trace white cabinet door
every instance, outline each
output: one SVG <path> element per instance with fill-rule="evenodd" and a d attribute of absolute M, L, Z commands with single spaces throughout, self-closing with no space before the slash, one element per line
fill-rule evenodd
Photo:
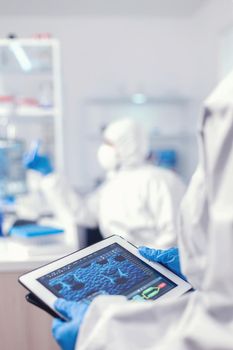
<path fill-rule="evenodd" d="M 27 291 L 18 284 L 18 276 L 24 273 L 17 273 L 0 273 L 0 346 L 1 350 L 57 350 L 59 349 L 52 337 L 51 330 L 52 317 L 43 311 L 26 302 L 25 297 Z"/>

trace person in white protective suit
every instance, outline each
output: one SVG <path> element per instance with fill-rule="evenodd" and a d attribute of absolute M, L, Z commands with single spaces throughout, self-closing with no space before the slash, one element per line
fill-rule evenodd
<path fill-rule="evenodd" d="M 80 225 L 92 228 L 99 226 L 101 232 L 104 237 L 118 234 L 136 245 L 145 244 L 160 248 L 168 248 L 176 244 L 176 222 L 177 210 L 185 191 L 185 187 L 179 176 L 172 171 L 156 167 L 146 162 L 146 158 L 149 152 L 149 144 L 147 134 L 141 125 L 129 119 L 123 119 L 111 123 L 103 133 L 103 142 L 98 151 L 98 158 L 100 163 L 107 172 L 107 177 L 104 183 L 95 191 L 88 196 L 82 197 L 69 187 L 59 175 L 52 172 L 47 159 L 34 151 L 33 160 L 29 157 L 27 161 L 27 167 L 45 173 L 41 187 L 48 203 L 58 218 L 64 222 L 74 221 Z"/>
<path fill-rule="evenodd" d="M 205 102 L 201 120 L 199 133 L 200 149 L 200 158 L 199 165 L 192 179 L 182 204 L 181 219 L 179 235 L 179 246 L 181 265 L 181 270 L 195 290 L 173 300 L 157 300 L 153 302 L 144 302 L 128 301 L 122 296 L 97 296 L 88 307 L 83 301 L 78 303 L 62 301 L 57 303 L 57 309 L 69 315 L 71 320 L 67 322 L 55 320 L 53 327 L 53 334 L 62 348 L 71 350 L 75 348 L 75 341 L 71 342 L 72 334 L 76 336 L 76 350 L 102 350 L 137 349 L 150 350 L 154 349 L 165 350 L 171 349 L 182 350 L 233 350 L 233 179 L 233 71 L 216 89 Z M 69 342 L 65 341 L 69 333 Z M 153 249 L 151 255 L 157 251 Z"/>

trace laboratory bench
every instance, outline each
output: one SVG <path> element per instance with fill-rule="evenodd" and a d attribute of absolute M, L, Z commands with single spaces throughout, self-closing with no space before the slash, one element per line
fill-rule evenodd
<path fill-rule="evenodd" d="M 18 277 L 26 272 L 57 259 L 78 249 L 75 247 L 67 247 L 63 250 L 57 251 L 54 249 L 50 254 L 46 253 L 32 256 L 25 254 L 20 254 L 15 248 L 10 239 L 6 238 L 0 238 L 0 327 L 0 332 L 1 336 L 0 345 L 1 350 L 58 350 L 59 348 L 56 344 L 51 335 L 51 329 L 52 317 L 45 312 L 29 304 L 25 299 L 27 292 L 18 282 Z"/>

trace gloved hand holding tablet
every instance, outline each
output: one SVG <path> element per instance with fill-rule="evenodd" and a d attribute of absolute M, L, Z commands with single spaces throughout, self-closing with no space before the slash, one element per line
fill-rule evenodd
<path fill-rule="evenodd" d="M 119 236 L 112 236 L 92 246 L 76 252 L 24 275 L 19 278 L 20 283 L 33 293 L 57 313 L 63 320 L 65 315 L 61 315 L 55 307 L 55 301 L 60 298 L 70 301 L 79 301 L 86 300 L 90 302 L 96 297 L 100 295 L 122 295 L 129 299 L 140 301 L 155 300 L 159 298 L 177 297 L 182 294 L 191 289 L 190 284 L 185 281 L 162 265 L 147 259 L 140 254 L 137 248 Z"/>

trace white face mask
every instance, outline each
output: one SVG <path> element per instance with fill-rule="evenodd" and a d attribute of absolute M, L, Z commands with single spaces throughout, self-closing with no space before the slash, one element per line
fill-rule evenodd
<path fill-rule="evenodd" d="M 116 169 L 116 168 L 118 164 L 116 151 L 115 151 L 114 147 L 111 146 L 106 144 L 104 144 L 100 146 L 100 147 L 97 154 L 98 160 L 100 164 L 103 168 L 104 170 L 109 171 Z"/>

